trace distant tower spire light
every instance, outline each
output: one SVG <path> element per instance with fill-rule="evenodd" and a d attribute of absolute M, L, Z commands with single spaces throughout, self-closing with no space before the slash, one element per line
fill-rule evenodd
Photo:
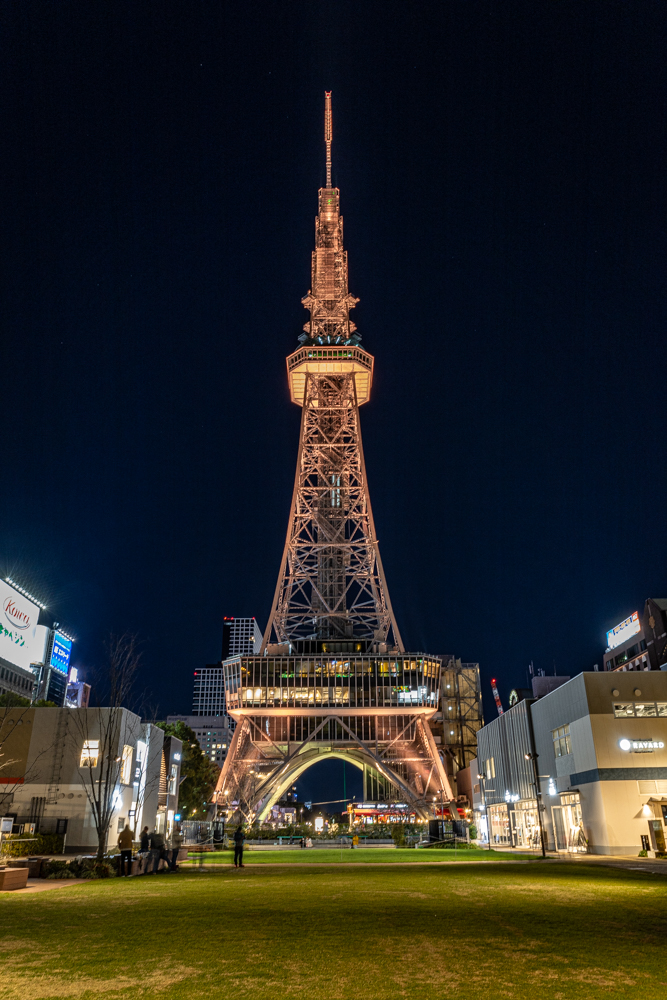
<path fill-rule="evenodd" d="M 326 188 L 331 189 L 332 185 L 331 156 L 332 134 L 332 115 L 331 92 L 325 92 L 325 135 L 326 157 Z"/>

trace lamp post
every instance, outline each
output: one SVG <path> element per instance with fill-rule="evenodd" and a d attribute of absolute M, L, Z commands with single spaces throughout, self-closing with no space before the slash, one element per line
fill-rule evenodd
<path fill-rule="evenodd" d="M 534 777 L 534 785 L 536 794 L 536 798 L 542 853 L 542 858 L 546 857 L 544 831 L 542 817 L 542 800 L 541 789 L 539 783 L 539 779 L 537 762 L 539 755 L 536 753 L 525 753 L 524 758 L 532 762 Z"/>
<path fill-rule="evenodd" d="M 444 791 L 441 785 L 440 791 L 441 805 L 441 810 L 440 814 L 441 820 L 441 826 L 440 828 L 441 832 L 441 836 L 444 840 L 444 799 L 443 797 Z M 456 834 L 453 835 L 456 836 Z"/>
<path fill-rule="evenodd" d="M 486 814 L 487 828 L 487 839 L 489 852 L 492 850 L 491 841 L 491 831 L 487 796 L 486 792 L 487 792 L 485 783 L 487 776 L 485 771 L 477 771 L 481 782 L 481 790 Z"/>

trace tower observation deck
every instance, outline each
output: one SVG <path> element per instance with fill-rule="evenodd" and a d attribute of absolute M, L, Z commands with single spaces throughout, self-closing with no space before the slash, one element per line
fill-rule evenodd
<path fill-rule="evenodd" d="M 332 94 L 325 93 L 326 185 L 319 190 L 310 291 L 301 301 L 310 314 L 294 352 L 287 357 L 287 373 L 292 401 L 302 407 L 299 449 L 287 535 L 269 620 L 259 655 L 230 657 L 224 664 L 227 711 L 238 723 L 214 796 L 218 807 L 249 820 L 263 819 L 275 801 L 303 770 L 327 756 L 340 757 L 364 770 L 364 798 L 400 800 L 423 819 L 431 813 L 434 797 L 443 807 L 452 801 L 452 791 L 428 722 L 438 709 L 441 663 L 436 655 L 406 653 L 390 602 L 369 497 L 358 410 L 370 397 L 374 365 L 349 314 L 359 300 L 349 293 L 347 253 L 344 249 L 339 189 L 332 186 Z"/>

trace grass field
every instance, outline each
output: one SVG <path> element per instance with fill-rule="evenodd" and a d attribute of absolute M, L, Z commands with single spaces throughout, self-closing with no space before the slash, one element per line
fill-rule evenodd
<path fill-rule="evenodd" d="M 388 862 L 393 863 L 425 863 L 455 861 L 482 861 L 515 860 L 523 858 L 534 858 L 534 855 L 521 855 L 495 851 L 468 849 L 455 851 L 451 849 L 405 849 L 361 848 L 353 850 L 347 849 L 298 849 L 292 850 L 244 850 L 244 865 L 287 863 L 311 864 Z M 203 859 L 204 864 L 233 864 L 234 851 L 205 852 Z M 189 857 L 194 864 L 198 863 L 199 855 L 192 852 Z"/>
<path fill-rule="evenodd" d="M 621 997 L 663 1000 L 666 988 L 667 881 L 660 877 L 578 864 L 535 863 L 516 865 L 303 868 L 250 866 L 244 870 L 229 869 L 96 882 L 32 895 L 0 897 L 0 996 L 5 1000 L 152 998 L 171 1000 L 226 998 L 269 1000 L 383 1000 L 387 998 L 428 998 L 577 1000 Z"/>

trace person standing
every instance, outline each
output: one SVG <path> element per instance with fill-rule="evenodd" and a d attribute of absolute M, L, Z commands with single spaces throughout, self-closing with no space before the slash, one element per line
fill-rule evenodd
<path fill-rule="evenodd" d="M 240 823 L 234 834 L 234 842 L 235 846 L 234 853 L 234 867 L 244 867 L 243 862 L 243 854 L 245 837 L 245 833 L 241 824 Z"/>
<path fill-rule="evenodd" d="M 126 866 L 128 877 L 132 872 L 132 857 L 133 837 L 131 827 L 125 826 L 118 836 L 118 846 L 120 850 L 120 860 L 119 865 L 120 869 L 119 873 L 121 877 L 126 877 Z"/>
<path fill-rule="evenodd" d="M 150 837 L 150 855 L 152 862 L 152 873 L 157 873 L 161 859 L 163 855 L 165 842 L 163 835 L 156 830 L 154 830 Z"/>
<path fill-rule="evenodd" d="M 149 827 L 145 826 L 141 831 L 140 840 L 140 853 L 142 857 L 142 861 L 141 874 L 148 874 L 149 850 L 150 844 Z"/>
<path fill-rule="evenodd" d="M 179 827 L 175 826 L 171 838 L 171 850 L 168 858 L 170 871 L 176 871 L 177 869 L 178 854 L 183 842 L 183 838 Z"/>

